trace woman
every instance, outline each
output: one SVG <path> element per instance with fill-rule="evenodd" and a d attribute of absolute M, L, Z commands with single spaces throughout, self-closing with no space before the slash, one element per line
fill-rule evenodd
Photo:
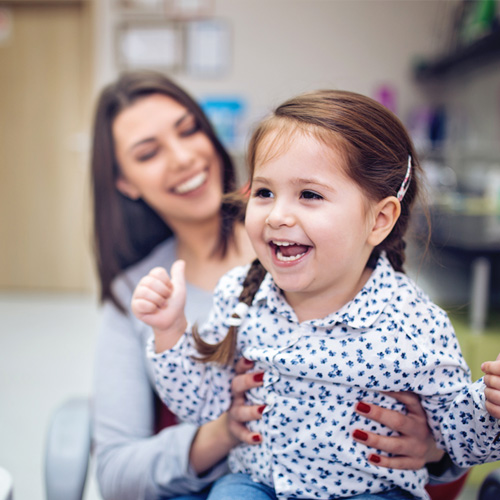
<path fill-rule="evenodd" d="M 239 375 L 233 381 L 233 404 L 228 413 L 198 429 L 188 424 L 173 425 L 156 434 L 152 371 L 145 358 L 145 345 L 149 329 L 135 319 L 130 310 L 130 299 L 139 279 L 155 266 L 169 267 L 178 258 L 186 260 L 187 298 L 186 314 L 190 322 L 204 323 L 211 305 L 213 288 L 222 274 L 235 266 L 249 262 L 254 256 L 241 221 L 234 218 L 240 208 L 222 201 L 223 194 L 235 190 L 235 172 L 230 158 L 198 105 L 178 86 L 161 74 L 145 71 L 126 74 L 104 89 L 99 99 L 95 119 L 92 161 L 94 204 L 95 249 L 103 306 L 95 369 L 94 418 L 93 426 L 98 482 L 104 499 L 204 498 L 193 493 L 202 490 L 226 471 L 224 459 L 229 450 L 240 442 L 257 445 L 262 438 L 246 429 L 244 423 L 261 417 L 262 408 L 245 405 L 244 392 L 262 383 L 262 373 L 250 373 L 251 364 L 242 359 L 238 364 Z M 439 461 L 443 454 L 435 445 L 430 435 L 422 408 L 412 394 L 398 395 L 407 406 L 407 416 L 361 402 L 357 411 L 398 431 L 400 438 L 390 438 L 363 431 L 356 433 L 353 439 L 397 456 L 380 456 L 379 466 L 395 468 L 420 468 L 423 463 Z"/>

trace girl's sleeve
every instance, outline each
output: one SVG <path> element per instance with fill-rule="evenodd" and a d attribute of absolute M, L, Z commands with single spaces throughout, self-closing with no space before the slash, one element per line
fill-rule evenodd
<path fill-rule="evenodd" d="M 93 422 L 93 433 L 97 480 L 103 500 L 120 500 L 155 499 L 162 496 L 169 497 L 200 490 L 227 471 L 225 462 L 200 478 L 189 469 L 189 451 L 198 427 L 188 424 L 182 424 L 165 429 L 158 434 L 154 434 L 154 413 L 153 388 L 147 374 L 143 339 L 135 328 L 130 316 L 123 315 L 113 304 L 105 304 L 102 313 L 102 321 L 98 339 L 94 371 Z"/>
<path fill-rule="evenodd" d="M 417 390 L 423 397 L 422 404 L 427 413 L 429 425 L 439 447 L 445 449 L 454 463 L 460 467 L 469 467 L 478 464 L 500 460 L 500 443 L 496 441 L 500 431 L 500 421 L 491 416 L 485 408 L 484 386 L 483 378 L 472 384 L 470 377 L 470 371 L 464 360 L 452 327 L 448 322 L 440 333 L 439 338 L 435 343 L 431 365 L 435 367 L 431 370 L 421 370 L 415 378 L 420 378 Z"/>
<path fill-rule="evenodd" d="M 193 359 L 200 354 L 196 350 L 191 330 L 190 328 L 172 349 L 159 353 L 155 353 L 154 338 L 149 339 L 147 347 L 147 355 L 153 366 L 156 389 L 161 399 L 171 411 L 184 421 L 199 425 L 212 421 L 229 409 L 231 401 L 231 381 L 234 375 L 234 368 L 211 363 L 204 363 Z M 219 342 L 227 335 L 228 327 L 224 324 L 235 301 L 224 297 L 224 284 L 219 284 L 214 295 L 214 303 L 209 319 L 200 331 L 200 336 L 209 343 Z"/>
<path fill-rule="evenodd" d="M 500 421 L 491 416 L 485 408 L 484 387 L 483 378 L 472 384 L 465 384 L 455 396 L 445 411 L 434 411 L 431 415 L 430 425 L 436 438 L 444 446 L 453 462 L 461 467 L 466 467 L 500 460 Z"/>

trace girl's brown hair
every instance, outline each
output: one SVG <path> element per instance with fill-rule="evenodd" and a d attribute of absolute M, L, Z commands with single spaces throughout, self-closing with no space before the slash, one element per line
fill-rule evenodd
<path fill-rule="evenodd" d="M 98 99 L 94 120 L 91 165 L 93 196 L 94 228 L 94 250 L 100 286 L 100 301 L 111 299 L 123 312 L 126 308 L 119 301 L 112 289 L 112 282 L 120 272 L 148 255 L 155 246 L 172 235 L 172 231 L 156 213 L 142 200 L 132 200 L 117 191 L 115 184 L 120 172 L 119 166 L 116 158 L 112 127 L 115 118 L 124 110 L 142 98 L 155 94 L 162 94 L 174 99 L 193 114 L 200 128 L 211 141 L 222 163 L 222 184 L 224 194 L 233 191 L 236 187 L 235 170 L 231 159 L 216 135 L 207 118 L 198 104 L 176 84 L 162 73 L 151 71 L 136 71 L 123 74 L 116 81 L 103 89 Z M 222 220 L 218 245 L 215 251 L 224 256 L 233 237 L 235 214 L 239 211 L 230 203 L 223 203 L 221 207 Z"/>
<path fill-rule="evenodd" d="M 404 237 L 408 227 L 411 209 L 419 192 L 419 187 L 422 171 L 411 139 L 399 119 L 385 107 L 372 99 L 354 92 L 331 90 L 321 90 L 300 95 L 285 102 L 258 126 L 251 137 L 248 150 L 248 163 L 252 180 L 256 162 L 266 161 L 273 155 L 280 154 L 296 133 L 309 134 L 342 154 L 347 175 L 360 186 L 370 200 L 377 202 L 389 196 L 396 196 L 406 176 L 409 156 L 411 160 L 411 176 L 407 190 L 401 202 L 401 214 L 388 237 L 373 250 L 369 263 L 372 267 L 383 250 L 397 272 L 404 272 L 405 250 L 406 245 Z M 231 327 L 226 338 L 218 344 L 209 347 L 197 336 L 202 360 L 229 363 L 234 362 L 234 349 L 236 345 L 236 327 Z M 254 277 L 262 279 L 265 274 L 257 260 L 252 266 L 245 282 L 242 296 L 251 297 L 249 305 L 260 285 Z M 249 289 L 245 291 L 245 283 Z"/>

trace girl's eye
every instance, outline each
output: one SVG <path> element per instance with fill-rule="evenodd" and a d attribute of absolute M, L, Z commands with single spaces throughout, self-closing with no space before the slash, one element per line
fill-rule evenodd
<path fill-rule="evenodd" d="M 307 190 L 306 190 L 302 192 L 301 196 L 305 199 L 319 199 L 317 200 L 323 199 L 323 196 L 313 191 Z"/>
<path fill-rule="evenodd" d="M 254 194 L 255 197 L 264 198 L 271 198 L 273 197 L 273 193 L 268 189 L 264 188 L 259 188 L 261 189 L 257 189 Z"/>

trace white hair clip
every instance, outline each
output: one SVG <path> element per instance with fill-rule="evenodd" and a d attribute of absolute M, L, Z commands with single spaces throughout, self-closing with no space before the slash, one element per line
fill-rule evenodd
<path fill-rule="evenodd" d="M 243 320 L 243 319 L 246 315 L 249 308 L 249 306 L 243 302 L 239 302 L 233 311 L 233 315 L 229 318 L 228 317 L 227 324 L 230 326 L 236 326 L 236 327 L 240 326 Z"/>
<path fill-rule="evenodd" d="M 402 183 L 400 188 L 397 193 L 397 199 L 401 202 L 405 195 L 407 191 L 410 184 L 412 163 L 411 165 L 412 159 L 410 154 L 408 157 L 408 165 L 405 177 Z"/>

